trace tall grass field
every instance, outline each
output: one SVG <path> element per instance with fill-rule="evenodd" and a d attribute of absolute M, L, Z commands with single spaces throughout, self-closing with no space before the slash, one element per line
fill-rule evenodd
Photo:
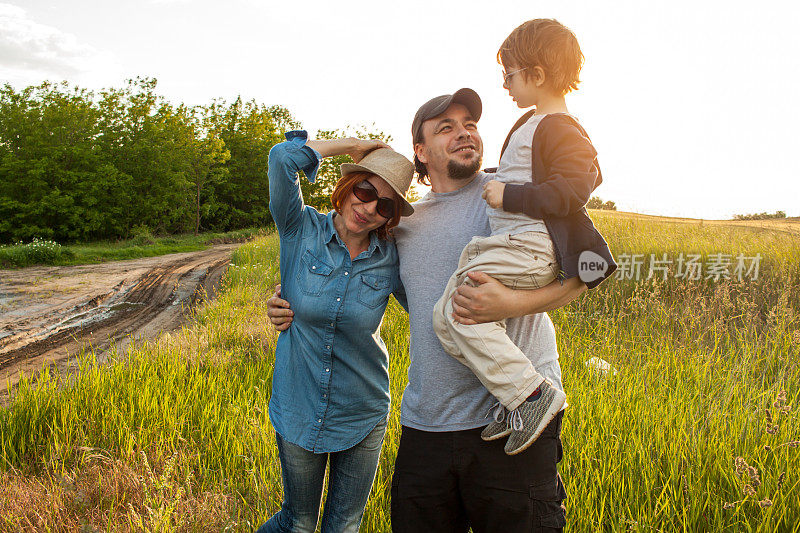
<path fill-rule="evenodd" d="M 568 531 L 727 531 L 800 532 L 800 369 L 800 233 L 789 230 L 691 222 L 597 212 L 592 215 L 617 255 L 643 258 L 639 280 L 630 268 L 630 279 L 612 279 L 551 315 L 556 325 L 564 382 L 570 403 L 563 424 L 564 459 L 559 465 L 568 493 Z M 87 351 L 78 376 L 57 376 L 44 371 L 35 382 L 22 381 L 8 406 L 0 409 L 0 531 L 251 531 L 278 509 L 282 499 L 279 461 L 268 413 L 276 335 L 267 319 L 265 303 L 278 279 L 278 240 L 273 234 L 245 244 L 235 252 L 218 299 L 197 310 L 192 324 L 157 341 L 136 345 L 99 367 Z M 390 353 L 392 408 L 382 456 L 361 531 L 390 532 L 390 483 L 399 437 L 399 402 L 408 376 L 408 317 L 393 300 L 381 328 Z M 680 255 L 701 257 L 704 269 L 698 279 L 677 276 Z M 758 275 L 751 269 L 739 279 L 734 270 L 737 255 L 760 258 Z M 614 367 L 604 372 L 586 362 L 595 356 Z M 647 280 L 651 253 L 661 267 Z M 720 253 L 731 258 L 730 271 L 720 270 Z"/>

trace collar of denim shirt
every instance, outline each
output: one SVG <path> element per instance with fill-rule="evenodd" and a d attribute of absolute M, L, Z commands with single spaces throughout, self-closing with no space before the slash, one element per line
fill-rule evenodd
<path fill-rule="evenodd" d="M 328 243 L 335 237 L 341 246 L 346 247 L 345 243 L 341 239 L 336 230 L 333 222 L 333 218 L 336 213 L 336 210 L 332 210 L 326 215 L 325 232 L 325 243 Z M 382 239 L 378 238 L 375 231 L 369 233 L 370 240 L 370 244 L 368 248 L 366 257 L 370 257 L 374 252 L 377 247 L 381 253 L 386 253 L 386 249 L 387 243 Z"/>

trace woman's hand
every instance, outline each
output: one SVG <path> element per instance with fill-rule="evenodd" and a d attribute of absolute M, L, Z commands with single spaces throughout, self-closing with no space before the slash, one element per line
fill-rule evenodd
<path fill-rule="evenodd" d="M 387 144 L 379 140 L 361 139 L 351 137 L 347 138 L 324 140 L 310 140 L 306 142 L 307 146 L 319 152 L 321 156 L 327 157 L 346 154 L 350 156 L 356 164 L 359 162 L 370 152 L 379 148 L 390 148 Z"/>
<path fill-rule="evenodd" d="M 281 294 L 281 284 L 275 286 L 275 293 L 268 299 L 267 303 L 268 315 L 272 323 L 277 331 L 283 331 L 289 328 L 293 319 L 293 311 L 291 311 L 289 302 L 280 298 Z"/>
<path fill-rule="evenodd" d="M 370 140 L 366 139 L 350 138 L 353 144 L 352 148 L 345 153 L 351 157 L 355 163 L 359 163 L 367 154 L 376 149 L 381 148 L 390 148 L 390 146 L 379 140 Z"/>

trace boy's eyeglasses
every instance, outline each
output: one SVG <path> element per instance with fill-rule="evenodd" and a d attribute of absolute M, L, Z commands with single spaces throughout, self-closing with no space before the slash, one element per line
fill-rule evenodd
<path fill-rule="evenodd" d="M 502 72 L 503 78 L 504 79 L 504 83 L 507 84 L 509 79 L 514 75 L 527 69 L 527 67 L 524 67 L 513 71 L 509 73 L 506 73 L 504 69 Z"/>
<path fill-rule="evenodd" d="M 383 218 L 390 219 L 394 216 L 397 208 L 396 203 L 393 199 L 386 197 L 379 197 L 377 189 L 366 179 L 354 185 L 353 192 L 357 199 L 364 203 L 368 203 L 377 200 L 376 212 Z"/>

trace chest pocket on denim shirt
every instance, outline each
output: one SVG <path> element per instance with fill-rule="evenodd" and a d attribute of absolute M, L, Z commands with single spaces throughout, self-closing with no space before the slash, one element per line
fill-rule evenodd
<path fill-rule="evenodd" d="M 303 293 L 309 295 L 318 296 L 329 280 L 333 267 L 316 257 L 310 250 L 306 250 L 302 256 L 297 277 L 297 282 Z"/>
<path fill-rule="evenodd" d="M 375 308 L 385 303 L 391 291 L 390 277 L 365 274 L 361 275 L 361 282 L 358 294 L 358 301 L 364 305 L 371 308 Z"/>

